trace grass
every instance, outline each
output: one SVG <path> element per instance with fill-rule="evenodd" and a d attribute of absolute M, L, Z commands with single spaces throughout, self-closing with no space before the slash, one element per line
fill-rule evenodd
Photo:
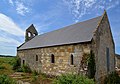
<path fill-rule="evenodd" d="M 10 75 L 16 72 L 15 71 L 14 69 L 13 71 L 13 67 L 15 63 L 16 59 L 15 57 L 0 57 L 0 73 L 1 77 L 3 75 Z M 51 78 L 47 78 L 44 74 L 38 74 L 38 73 L 34 71 L 31 73 L 27 73 L 23 72 L 22 76 L 21 74 L 22 79 L 20 79 L 21 80 L 25 81 L 26 79 L 30 79 L 29 82 L 31 82 L 33 84 L 38 84 L 42 82 L 42 83 L 47 84 L 51 84 L 52 80 Z M 20 80 L 19 79 L 15 79 L 18 80 Z"/>
<path fill-rule="evenodd" d="M 12 66 L 15 60 L 15 57 L 0 57 L 0 75 L 4 74 L 8 75 L 13 73 L 15 71 L 12 70 Z"/>
<path fill-rule="evenodd" d="M 0 75 L 0 84 L 17 84 L 15 80 L 13 80 L 13 79 L 6 75 Z"/>

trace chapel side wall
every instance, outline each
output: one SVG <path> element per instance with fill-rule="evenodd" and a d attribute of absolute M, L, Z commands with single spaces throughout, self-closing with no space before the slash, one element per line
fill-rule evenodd
<path fill-rule="evenodd" d="M 40 71 L 39 68 L 40 67 L 42 66 L 41 61 L 41 51 L 38 49 L 33 49 L 29 50 L 23 50 L 17 51 L 17 54 L 18 56 L 21 60 L 21 67 L 23 64 L 23 60 L 25 60 L 25 65 L 27 65 L 33 70 L 35 70 L 39 72 Z M 36 55 L 38 55 L 38 61 L 36 61 Z M 38 68 L 38 66 L 39 66 L 39 67 Z"/>
<path fill-rule="evenodd" d="M 95 32 L 93 39 L 93 43 L 94 47 L 93 45 L 93 50 L 95 54 L 96 58 L 96 76 L 95 74 L 96 80 L 98 80 L 103 77 L 104 79 L 104 76 L 108 74 L 110 72 L 114 71 L 115 69 L 115 49 L 113 39 L 111 33 L 109 22 L 107 16 L 107 14 L 105 13 L 96 31 Z M 107 69 L 107 58 L 106 54 L 107 56 L 106 48 L 109 48 L 109 53 L 110 51 L 109 56 L 110 61 L 109 66 L 111 67 L 109 67 L 110 69 L 108 73 Z"/>
<path fill-rule="evenodd" d="M 89 54 L 90 52 L 90 46 L 92 45 L 88 44 L 75 44 L 73 45 L 68 45 L 58 46 L 52 47 L 40 48 L 36 49 L 22 50 L 17 52 L 19 57 L 22 59 L 20 60 L 25 60 L 26 62 L 26 64 L 28 64 L 32 70 L 35 70 L 39 72 L 45 73 L 49 75 L 59 75 L 63 73 L 78 73 L 78 71 L 79 65 L 82 59 L 82 57 L 84 53 Z M 55 57 L 55 63 L 51 63 L 51 55 L 52 53 Z M 71 59 L 70 57 L 72 53 L 73 55 L 73 57 L 74 65 L 71 65 Z M 36 62 L 36 57 L 34 56 L 38 55 L 39 57 L 39 61 Z"/>

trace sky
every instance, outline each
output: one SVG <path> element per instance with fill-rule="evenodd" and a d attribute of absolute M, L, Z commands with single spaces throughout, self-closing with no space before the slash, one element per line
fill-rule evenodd
<path fill-rule="evenodd" d="M 41 34 L 55 30 L 72 24 L 86 20 L 102 15 L 105 9 L 107 12 L 108 16 L 112 32 L 114 38 L 115 46 L 115 50 L 117 54 L 120 54 L 120 0 L 0 0 L 0 55 L 16 55 L 17 47 L 24 42 L 25 38 L 24 39 L 25 31 L 31 24 L 34 24 L 35 27 L 39 33 L 40 34 Z"/>

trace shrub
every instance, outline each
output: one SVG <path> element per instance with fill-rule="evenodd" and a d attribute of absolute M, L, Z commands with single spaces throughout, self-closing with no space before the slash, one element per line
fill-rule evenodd
<path fill-rule="evenodd" d="M 5 67 L 1 65 L 0 66 L 0 70 L 3 69 L 5 69 Z"/>
<path fill-rule="evenodd" d="M 24 65 L 21 67 L 23 72 L 27 73 L 31 73 L 32 72 L 29 66 L 28 65 Z"/>
<path fill-rule="evenodd" d="M 6 75 L 0 75 L 0 84 L 16 84 L 16 81 L 12 79 Z"/>
<path fill-rule="evenodd" d="M 23 72 L 23 71 L 22 67 L 18 67 L 15 71 L 19 72 Z"/>
<path fill-rule="evenodd" d="M 15 71 L 20 72 L 31 73 L 32 72 L 29 66 L 27 65 L 23 65 L 18 67 L 15 69 Z"/>
<path fill-rule="evenodd" d="M 111 73 L 107 76 L 106 77 L 104 81 L 104 84 L 120 84 L 120 78 L 117 72 L 113 72 Z"/>
<path fill-rule="evenodd" d="M 35 69 L 32 73 L 34 77 L 35 76 L 39 75 L 37 71 Z"/>
<path fill-rule="evenodd" d="M 32 76 L 32 82 L 35 82 L 37 80 L 38 76 Z"/>
<path fill-rule="evenodd" d="M 49 76 L 48 75 L 44 73 L 40 73 L 43 79 L 48 78 L 46 77 L 51 77 Z"/>
<path fill-rule="evenodd" d="M 66 75 L 62 75 L 58 77 L 58 78 L 53 81 L 53 84 L 94 84 L 94 81 L 91 79 L 86 78 L 88 77 L 78 75 L 70 74 L 64 74 Z"/>
<path fill-rule="evenodd" d="M 19 68 L 20 66 L 20 58 L 16 57 L 15 56 L 15 60 L 12 65 L 13 65 L 13 70 L 15 70 Z"/>

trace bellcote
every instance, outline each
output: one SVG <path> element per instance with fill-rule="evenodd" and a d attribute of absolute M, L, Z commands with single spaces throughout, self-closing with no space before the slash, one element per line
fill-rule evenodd
<path fill-rule="evenodd" d="M 25 42 L 26 42 L 30 40 L 36 36 L 38 35 L 38 33 L 33 24 L 29 26 L 26 30 L 25 38 Z"/>

